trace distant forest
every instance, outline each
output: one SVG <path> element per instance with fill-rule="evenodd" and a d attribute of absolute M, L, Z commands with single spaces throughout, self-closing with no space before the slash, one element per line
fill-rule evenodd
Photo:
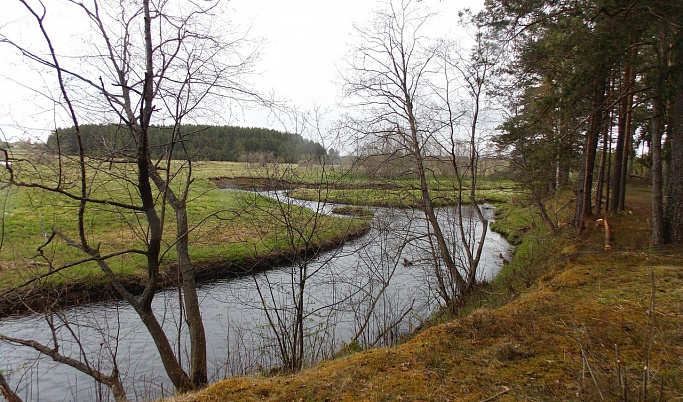
<path fill-rule="evenodd" d="M 327 152 L 323 146 L 317 142 L 305 139 L 300 134 L 292 134 L 269 129 L 226 126 L 185 125 L 180 128 L 180 137 L 188 155 L 196 160 L 235 161 L 247 161 L 255 158 L 290 163 L 296 163 L 313 156 L 326 156 Z M 85 153 L 92 156 L 113 156 L 118 157 L 133 153 L 136 148 L 135 141 L 126 127 L 118 125 L 84 125 L 80 127 Z M 78 154 L 78 148 L 74 127 L 58 129 L 49 136 L 47 143 L 49 148 L 55 150 L 60 147 L 63 154 Z M 151 127 L 150 138 L 152 157 L 158 158 L 167 152 L 172 141 L 172 127 Z M 176 144 L 177 150 L 180 144 Z"/>

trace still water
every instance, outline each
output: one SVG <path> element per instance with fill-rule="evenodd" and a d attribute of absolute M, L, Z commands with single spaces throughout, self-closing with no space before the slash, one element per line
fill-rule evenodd
<path fill-rule="evenodd" d="M 305 309 L 307 365 L 329 356 L 357 335 L 360 345 L 388 345 L 417 325 L 438 306 L 439 300 L 432 286 L 433 265 L 425 254 L 429 248 L 426 238 L 427 226 L 420 211 L 388 208 L 372 208 L 375 214 L 369 233 L 334 250 L 320 254 L 307 265 L 308 278 L 304 300 Z M 276 342 L 263 307 L 267 306 L 273 318 L 276 310 L 285 323 L 292 317 L 292 278 L 301 266 L 280 266 L 256 275 L 204 284 L 198 290 L 207 337 L 210 381 L 235 375 L 268 370 L 279 365 Z M 144 400 L 170 395 L 172 390 L 154 345 L 133 309 L 123 302 L 106 302 L 70 308 L 51 320 L 62 353 L 108 372 L 113 362 L 117 362 L 129 399 Z M 112 400 L 107 387 L 98 386 L 89 376 L 40 355 L 32 349 L 0 343 L 0 369 L 18 394 L 27 401 Z M 178 289 L 169 289 L 154 296 L 154 309 L 180 356 L 187 356 L 189 349 L 183 319 L 179 314 Z M 0 333 L 19 338 L 33 339 L 54 346 L 48 321 L 43 315 L 10 318 L 0 321 Z M 504 258 L 508 258 L 512 248 L 501 236 L 488 230 L 478 276 L 488 281 L 497 274 Z M 268 195 L 327 214 L 335 205 L 289 199 L 280 191 Z M 454 232 L 454 209 L 439 209 L 439 219 Z M 481 232 L 467 210 L 463 214 L 465 224 L 472 226 L 473 235 Z M 490 220 L 493 215 L 492 208 L 485 208 L 484 213 Z M 83 341 L 79 345 L 72 340 L 76 337 Z"/>

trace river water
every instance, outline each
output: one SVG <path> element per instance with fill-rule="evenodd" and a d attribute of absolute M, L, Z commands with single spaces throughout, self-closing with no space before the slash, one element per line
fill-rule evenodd
<path fill-rule="evenodd" d="M 386 345 L 396 341 L 438 307 L 439 300 L 433 287 L 433 266 L 428 257 L 427 226 L 420 211 L 372 207 L 375 214 L 369 233 L 332 251 L 322 253 L 306 265 L 308 276 L 303 306 L 306 317 L 306 363 L 311 364 L 328 357 L 357 334 L 359 345 Z M 263 305 L 267 307 L 273 321 L 291 322 L 294 304 L 292 278 L 296 279 L 302 265 L 296 264 L 236 279 L 220 280 L 202 285 L 198 290 L 207 337 L 210 381 L 276 367 L 281 362 L 274 333 L 269 325 Z M 49 325 L 54 326 L 61 353 L 108 371 L 116 360 L 130 399 L 152 399 L 172 394 L 172 387 L 165 375 L 154 344 L 134 311 L 124 302 L 105 302 L 66 309 L 61 315 L 47 318 L 41 315 L 8 318 L 0 321 L 0 333 L 13 337 L 32 339 L 54 346 Z M 18 394 L 27 401 L 112 400 L 108 389 L 97 385 L 90 377 L 62 364 L 56 363 L 29 348 L 0 343 L 0 369 Z M 175 348 L 185 357 L 188 353 L 188 344 L 179 306 L 177 289 L 169 289 L 155 295 L 154 307 Z M 488 281 L 497 274 L 504 258 L 508 258 L 512 248 L 501 236 L 488 230 L 478 276 Z M 281 191 L 269 195 L 328 215 L 335 205 L 288 199 Z M 455 210 L 443 207 L 439 212 L 439 217 L 453 240 Z M 481 230 L 465 211 L 465 221 L 475 236 Z M 493 209 L 487 207 L 483 211 L 489 220 L 493 215 Z M 80 345 L 72 340 L 76 337 L 82 340 Z"/>

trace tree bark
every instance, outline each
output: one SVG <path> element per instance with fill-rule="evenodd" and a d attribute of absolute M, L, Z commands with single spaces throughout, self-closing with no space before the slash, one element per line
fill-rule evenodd
<path fill-rule="evenodd" d="M 608 146 L 608 137 L 610 133 L 610 129 L 609 120 L 611 116 L 609 110 L 607 113 L 607 117 L 604 124 L 602 138 L 603 136 L 603 142 L 600 163 L 596 185 L 596 213 L 600 213 L 602 210 L 602 202 L 605 180 L 605 175 L 607 160 L 607 155 L 609 151 Z M 606 204 L 605 209 L 609 206 Z"/>
<path fill-rule="evenodd" d="M 465 290 L 466 284 L 464 279 L 458 270 L 454 260 L 450 252 L 440 225 L 438 222 L 429 190 L 426 172 L 417 134 L 417 128 L 414 118 L 410 117 L 410 123 L 412 148 L 412 152 L 416 160 L 417 169 L 420 182 L 421 201 L 425 215 L 432 229 L 436 239 L 439 253 L 454 281 L 455 281 L 456 289 L 459 294 Z M 409 113 L 412 117 L 412 106 L 409 106 Z M 447 303 L 452 303 L 454 300 L 446 300 Z"/>
<path fill-rule="evenodd" d="M 133 304 L 153 339 L 158 350 L 165 369 L 170 379 L 178 391 L 186 391 L 192 389 L 190 378 L 184 371 L 175 355 L 166 335 L 154 314 L 151 305 L 152 300 L 156 291 L 156 281 L 159 271 L 159 259 L 162 237 L 162 223 L 155 208 L 155 199 L 150 183 L 152 175 L 150 167 L 152 163 L 149 153 L 149 141 L 148 130 L 152 116 L 154 95 L 153 88 L 153 74 L 151 28 L 151 19 L 149 5 L 149 0 L 143 0 L 146 62 L 145 80 L 143 90 L 143 97 L 140 114 L 140 126 L 138 132 L 138 151 L 137 155 L 138 177 L 138 186 L 145 213 L 150 229 L 150 238 L 147 252 L 148 266 L 148 285 L 142 295 L 139 302 Z M 136 130 L 135 126 L 130 129 Z"/>
<path fill-rule="evenodd" d="M 189 249 L 187 209 L 184 202 L 180 202 L 176 209 L 177 233 L 178 237 L 176 248 L 178 255 L 178 261 L 179 267 L 182 277 L 182 284 L 184 303 L 186 311 L 186 321 L 188 325 L 190 340 L 190 378 L 194 386 L 199 387 L 206 385 L 208 381 L 207 368 L 206 343 L 205 331 L 201 314 L 194 271 L 189 255 Z"/>
<path fill-rule="evenodd" d="M 2 372 L 0 372 L 0 391 L 5 399 L 9 402 L 22 402 L 21 398 L 12 390 L 5 378 Z"/>
<path fill-rule="evenodd" d="M 652 163 L 651 170 L 652 192 L 652 241 L 653 245 L 660 245 L 664 243 L 663 200 L 662 151 L 662 137 L 664 126 L 663 115 L 662 111 L 663 105 L 663 97 L 662 92 L 667 64 L 667 42 L 666 27 L 662 26 L 660 29 L 661 33 L 658 51 L 658 64 L 655 68 L 655 77 L 653 85 L 652 102 Z"/>
<path fill-rule="evenodd" d="M 622 162 L 620 180 L 620 186 L 619 203 L 617 207 L 617 211 L 624 211 L 625 207 L 625 201 L 629 162 L 631 153 L 632 135 L 632 122 L 633 102 L 634 96 L 633 92 L 635 83 L 635 69 L 632 62 L 637 55 L 637 48 L 633 47 L 629 52 L 625 74 L 623 79 L 627 80 L 626 85 L 626 93 L 622 96 L 626 97 L 625 135 L 624 144 L 622 151 Z"/>
<path fill-rule="evenodd" d="M 674 60 L 671 77 L 674 84 L 674 105 L 672 109 L 670 132 L 671 158 L 668 179 L 666 213 L 664 222 L 665 236 L 666 241 L 673 244 L 683 244 L 683 174 L 680 169 L 683 165 L 683 36 L 683 32 L 679 32 L 679 36 L 672 53 Z"/>
<path fill-rule="evenodd" d="M 584 163 L 581 167 L 577 184 L 577 197 L 576 208 L 574 218 L 574 224 L 579 233 L 583 230 L 585 223 L 585 217 L 592 215 L 591 201 L 592 197 L 591 191 L 593 182 L 593 171 L 595 164 L 597 146 L 601 130 L 604 113 L 603 108 L 607 78 L 607 74 L 603 73 L 598 79 L 594 95 L 593 108 L 589 122 L 589 126 L 586 134 L 584 146 Z"/>
<path fill-rule="evenodd" d="M 617 133 L 616 145 L 610 181 L 611 181 L 612 194 L 609 207 L 609 212 L 617 212 L 621 201 L 622 172 L 624 149 L 626 138 L 626 126 L 627 104 L 627 98 L 623 96 L 626 86 L 625 79 L 623 77 L 619 93 L 621 97 L 618 104 Z M 623 76 L 625 77 L 628 71 L 628 66 Z"/>

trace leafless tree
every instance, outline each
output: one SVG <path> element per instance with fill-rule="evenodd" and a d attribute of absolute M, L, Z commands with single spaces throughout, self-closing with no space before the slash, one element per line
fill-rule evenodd
<path fill-rule="evenodd" d="M 466 287 L 462 290 L 466 295 L 477 281 L 477 270 L 481 258 L 489 222 L 485 217 L 476 193 L 479 170 L 479 143 L 482 139 L 479 131 L 480 117 L 491 75 L 496 64 L 499 51 L 491 42 L 487 41 L 481 28 L 475 26 L 474 45 L 469 54 L 453 58 L 450 46 L 443 46 L 440 53 L 442 64 L 442 84 L 434 86 L 434 90 L 444 107 L 448 118 L 445 122 L 448 148 L 443 150 L 451 162 L 455 178 L 457 227 L 460 244 L 456 249 L 464 254 L 461 265 L 464 269 Z M 454 112 L 451 87 L 455 84 L 457 93 L 463 91 L 461 97 L 465 106 L 463 112 Z M 463 140 L 459 140 L 456 134 L 459 122 L 468 128 L 467 136 Z M 465 205 L 474 213 L 467 220 L 463 219 L 466 214 Z M 480 230 L 476 230 L 474 222 L 478 222 Z M 471 20 L 475 25 L 477 20 Z M 463 124 L 462 119 L 468 123 Z M 454 72 L 454 76 L 449 73 Z"/>
<path fill-rule="evenodd" d="M 364 139 L 381 139 L 408 154 L 412 162 L 412 173 L 418 180 L 421 207 L 429 226 L 433 247 L 435 274 L 441 298 L 450 308 L 460 304 L 475 284 L 477 277 L 477 268 L 486 232 L 487 222 L 479 208 L 476 193 L 480 107 L 491 61 L 484 58 L 483 47 L 475 48 L 471 61 L 456 60 L 450 53 L 452 49 L 447 42 L 431 40 L 427 35 L 427 27 L 432 15 L 411 0 L 385 1 L 385 9 L 378 11 L 369 27 L 358 27 L 359 45 L 352 50 L 349 68 L 344 78 L 347 98 L 363 115 L 355 119 L 356 132 Z M 444 231 L 449 226 L 439 221 L 436 200 L 438 196 L 429 185 L 437 179 L 430 161 L 448 158 L 453 166 L 456 180 L 452 185 L 453 197 L 457 205 L 458 243 Z M 469 223 L 463 223 L 464 205 L 471 205 L 476 219 L 484 230 L 475 238 L 467 235 Z M 458 146 L 462 137 L 458 131 L 467 120 L 468 132 L 462 141 L 468 152 L 463 155 Z M 457 254 L 461 249 L 465 252 L 463 261 L 458 261 Z M 464 111 L 461 103 L 472 106 Z M 466 164 L 459 166 L 464 157 Z"/>
<path fill-rule="evenodd" d="M 266 189 L 278 189 L 279 183 L 315 182 L 315 187 L 310 189 L 314 194 L 314 201 L 302 201 L 291 198 L 281 191 L 267 191 L 267 197 L 253 193 L 243 193 L 241 211 L 250 215 L 260 239 L 269 239 L 276 232 L 276 253 L 287 257 L 282 262 L 286 271 L 278 270 L 253 276 L 253 283 L 258 295 L 254 306 L 264 314 L 266 325 L 269 329 L 268 334 L 262 334 L 262 342 L 269 348 L 277 351 L 275 360 L 282 370 L 296 373 L 307 364 L 318 360 L 315 355 L 326 352 L 323 346 L 329 339 L 329 329 L 335 319 L 329 316 L 321 321 L 320 312 L 330 310 L 339 300 L 314 300 L 310 288 L 313 282 L 326 271 L 331 260 L 337 256 L 338 249 L 321 257 L 320 252 L 331 247 L 324 239 L 334 227 L 348 232 L 352 227 L 341 227 L 328 216 L 327 196 L 334 184 L 345 173 L 334 169 L 325 156 L 312 156 L 301 164 L 307 169 L 297 169 L 288 164 L 271 163 L 263 166 L 262 173 L 267 179 Z M 316 109 L 309 113 L 293 111 L 285 116 L 282 122 L 290 126 L 289 131 L 317 137 L 324 143 L 323 129 L 321 125 L 322 111 Z M 273 224 L 285 229 L 279 233 Z M 298 176 L 302 174 L 309 176 L 305 179 Z"/>
<path fill-rule="evenodd" d="M 72 49 L 57 49 L 49 28 L 49 11 L 43 3 L 17 0 L 24 6 L 43 38 L 46 52 L 5 36 L 0 39 L 23 54 L 27 60 L 54 73 L 59 93 L 54 98 L 56 111 L 63 111 L 75 129 L 78 151 L 73 157 L 62 152 L 57 128 L 56 161 L 52 177 L 42 180 L 36 172 L 18 170 L 6 163 L 9 179 L 13 185 L 39 189 L 78 202 L 78 229 L 75 237 L 55 227 L 50 232 L 43 249 L 53 242 L 63 242 L 80 251 L 84 258 L 58 266 L 50 265 L 49 275 L 86 263 L 96 263 L 118 294 L 134 308 L 153 339 L 167 374 L 177 390 L 186 391 L 207 383 L 206 341 L 197 297 L 193 266 L 189 256 L 189 238 L 192 228 L 188 222 L 187 205 L 190 200 L 193 160 L 185 146 L 182 124 L 185 120 L 204 116 L 231 101 L 259 99 L 241 83 L 256 55 L 242 52 L 242 37 L 227 40 L 218 33 L 214 25 L 219 11 L 219 2 L 190 3 L 161 0 L 123 1 L 119 4 L 73 0 L 64 1 L 78 15 L 73 22 L 85 21 L 92 37 L 91 50 L 75 48 L 83 54 L 72 54 Z M 173 248 L 177 251 L 177 266 L 181 277 L 182 303 L 190 340 L 189 372 L 185 370 L 169 339 L 152 308 L 152 301 L 160 283 L 162 257 Z M 124 127 L 126 146 L 101 156 L 93 156 L 86 152 L 79 126 L 94 115 L 101 116 L 108 123 L 117 123 Z M 139 240 L 139 246 L 128 249 L 103 251 L 87 221 L 94 213 L 110 213 L 124 221 Z M 146 280 L 141 293 L 129 288 L 120 281 L 108 261 L 124 255 L 142 255 L 146 262 Z M 107 376 L 91 368 L 85 371 L 80 366 L 83 362 L 67 360 L 56 348 L 30 341 L 1 336 L 6 340 L 34 348 L 57 360 L 88 373 L 97 381 L 109 386 L 117 399 L 126 399 L 116 371 Z M 151 127 L 156 124 L 172 126 L 172 140 L 164 146 L 164 156 L 157 160 L 152 160 L 150 148 Z M 127 192 L 127 199 L 96 190 L 100 180 L 118 182 Z M 167 223 L 167 210 L 172 211 L 173 225 Z M 72 185 L 71 173 L 75 175 L 77 185 Z"/>

